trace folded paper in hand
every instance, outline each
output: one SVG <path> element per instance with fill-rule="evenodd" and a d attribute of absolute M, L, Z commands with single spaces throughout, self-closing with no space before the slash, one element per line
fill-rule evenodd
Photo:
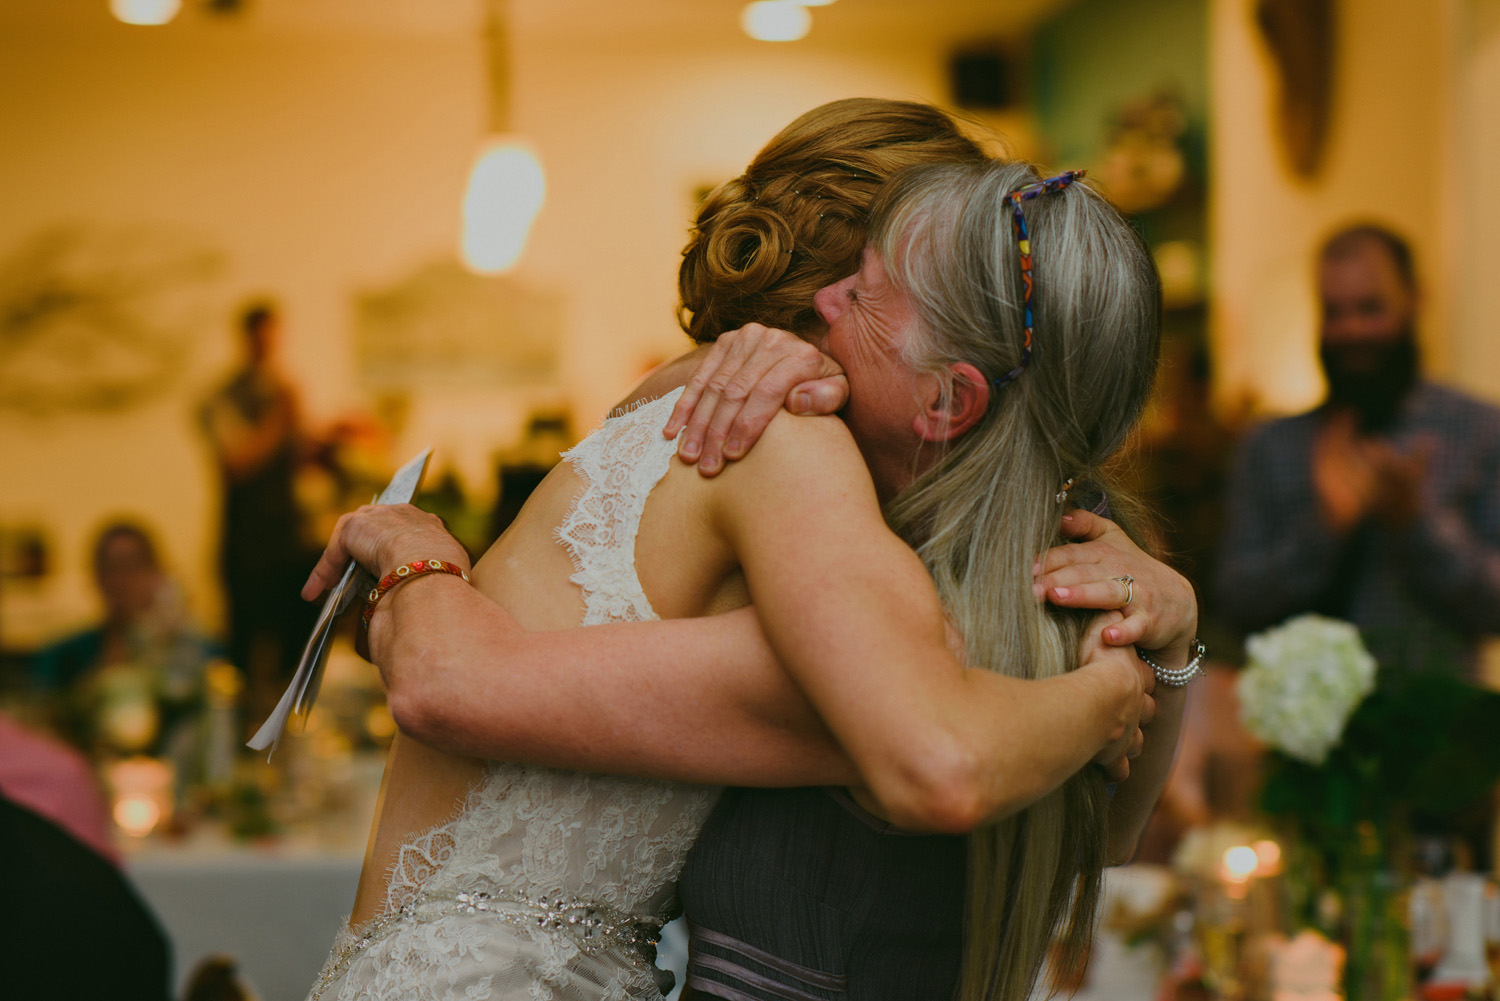
<path fill-rule="evenodd" d="M 316 698 L 330 647 L 333 623 L 355 598 L 369 588 L 356 581 L 356 576 L 365 576 L 352 559 L 340 580 L 330 592 L 322 608 L 293 678 L 271 715 L 246 745 L 254 750 L 269 749 L 268 758 L 273 753 L 291 715 L 306 717 Z M 385 489 L 376 500 L 375 504 L 399 504 L 409 502 L 415 494 L 431 452 L 429 447 L 399 469 Z"/>

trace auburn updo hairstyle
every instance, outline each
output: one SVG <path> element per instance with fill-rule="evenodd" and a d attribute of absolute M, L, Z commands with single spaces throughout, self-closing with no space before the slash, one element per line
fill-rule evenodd
<path fill-rule="evenodd" d="M 813 293 L 857 271 L 867 236 L 868 208 L 882 184 L 902 169 L 918 165 L 985 162 L 986 155 L 947 114 L 929 104 L 856 97 L 829 103 L 805 113 L 776 135 L 755 158 L 743 174 L 715 188 L 702 202 L 684 252 L 679 275 L 679 324 L 696 343 L 712 342 L 722 333 L 754 321 L 798 333 L 816 328 Z"/>

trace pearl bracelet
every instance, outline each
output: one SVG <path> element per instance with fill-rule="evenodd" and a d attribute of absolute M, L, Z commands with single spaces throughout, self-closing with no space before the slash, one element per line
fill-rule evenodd
<path fill-rule="evenodd" d="M 1137 647 L 1137 654 L 1140 660 L 1150 667 L 1157 682 L 1168 687 L 1182 687 L 1203 673 L 1203 662 L 1207 654 L 1206 646 L 1196 637 L 1190 645 L 1192 656 L 1182 668 L 1169 669 L 1162 666 L 1144 651 Z"/>

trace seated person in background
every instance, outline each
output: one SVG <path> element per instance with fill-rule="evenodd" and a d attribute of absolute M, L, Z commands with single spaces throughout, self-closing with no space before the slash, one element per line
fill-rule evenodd
<path fill-rule="evenodd" d="M 201 689 L 202 669 L 214 652 L 210 643 L 194 628 L 185 613 L 177 590 L 162 566 L 150 534 L 137 523 L 116 520 L 101 530 L 93 548 L 93 572 L 104 610 L 103 622 L 42 649 L 35 656 L 31 672 L 34 687 L 60 701 L 60 726 L 68 738 L 83 747 L 123 742 L 117 750 L 134 751 L 158 748 L 169 736 L 176 716 L 195 701 Z M 100 709 L 121 701 L 150 702 L 150 710 L 132 717 L 131 733 L 115 738 L 100 732 Z"/>
<path fill-rule="evenodd" d="M 7 862 L 3 899 L 6 913 L 5 932 L 0 938 L 0 977 L 7 998 L 59 1001 L 166 1001 L 170 996 L 170 956 L 168 942 L 154 917 L 116 868 L 45 817 L 0 795 L 0 854 Z"/>
<path fill-rule="evenodd" d="M 109 814 L 105 798 L 88 761 L 76 750 L 46 736 L 28 729 L 4 713 L 0 713 L 0 796 L 45 818 L 109 861 L 117 863 L 118 859 L 110 838 Z"/>

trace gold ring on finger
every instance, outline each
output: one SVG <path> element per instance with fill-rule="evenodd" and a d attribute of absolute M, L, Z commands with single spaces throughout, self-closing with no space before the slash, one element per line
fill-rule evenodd
<path fill-rule="evenodd" d="M 1133 595 L 1134 579 L 1130 574 L 1125 574 L 1112 579 L 1125 585 L 1126 591 L 1126 598 L 1120 607 L 1128 606 L 1133 600 Z"/>

